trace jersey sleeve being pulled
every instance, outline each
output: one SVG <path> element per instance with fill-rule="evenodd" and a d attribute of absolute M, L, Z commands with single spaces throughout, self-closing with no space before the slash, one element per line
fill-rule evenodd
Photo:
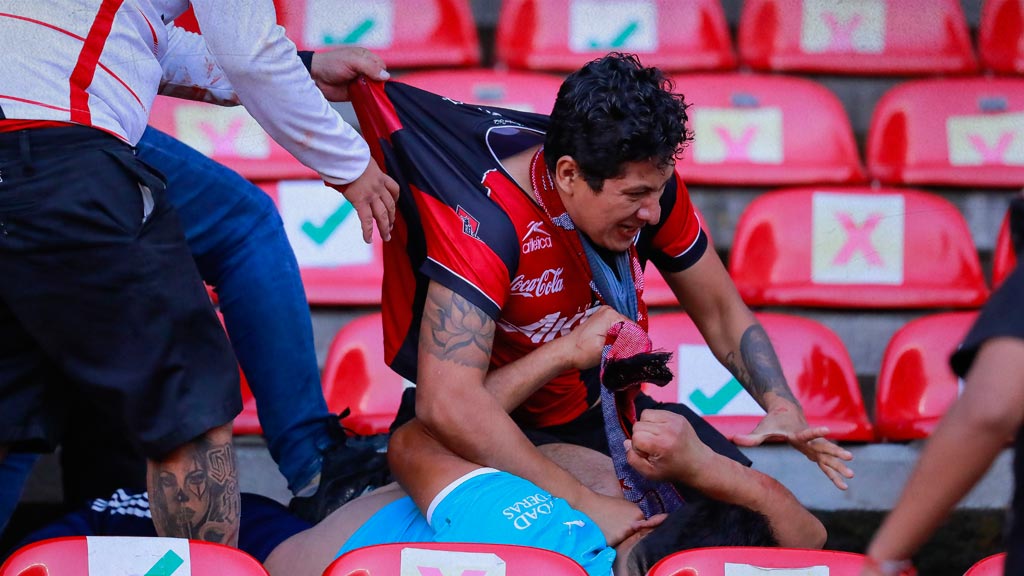
<path fill-rule="evenodd" d="M 448 288 L 482 310 L 494 320 L 498 320 L 509 293 L 511 270 L 515 269 L 518 256 L 515 229 L 505 212 L 482 193 L 464 190 L 462 194 L 444 194 L 445 198 L 429 193 L 421 192 L 416 195 L 427 251 L 421 272 L 434 281 Z"/>

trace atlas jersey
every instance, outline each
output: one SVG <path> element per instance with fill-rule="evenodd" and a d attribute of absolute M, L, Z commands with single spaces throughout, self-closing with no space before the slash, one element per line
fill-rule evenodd
<path fill-rule="evenodd" d="M 0 46 L 5 72 L 0 78 L 0 122 L 30 120 L 80 124 L 109 132 L 134 145 L 145 129 L 156 93 L 222 104 L 243 104 L 261 126 L 294 156 L 332 183 L 347 184 L 362 174 L 370 157 L 367 144 L 330 106 L 311 79 L 281 27 L 276 25 L 276 14 L 272 0 L 225 1 L 219 0 L 6 0 L 0 4 Z M 173 26 L 172 21 L 191 6 L 205 34 L 200 37 Z"/>
<path fill-rule="evenodd" d="M 530 191 L 521 189 L 506 173 L 498 160 L 542 143 L 546 117 L 458 103 L 407 87 L 387 90 L 405 129 L 392 135 L 393 153 L 417 156 L 425 138 L 436 144 L 430 149 L 448 149 L 459 158 L 461 177 L 432 174 L 437 162 L 423 157 L 409 181 L 409 197 L 402 205 L 399 241 L 385 246 L 385 347 L 389 364 L 406 378 L 415 381 L 416 343 L 427 281 L 436 281 L 484 311 L 496 324 L 491 361 L 491 370 L 516 360 L 555 338 L 565 336 L 594 313 L 601 301 L 592 289 L 587 263 L 564 238 L 565 231 L 555 231 Z M 662 271 L 681 271 L 696 262 L 706 250 L 707 240 L 684 184 L 677 175 L 669 179 L 661 199 L 662 219 L 657 225 L 645 227 L 637 238 L 638 253 L 643 261 L 652 260 Z M 583 374 L 575 370 L 561 374 L 532 395 L 512 416 L 524 427 L 543 427 L 569 422 L 595 403 L 599 395 L 596 370 Z M 436 131 L 420 117 L 406 118 L 402 113 L 414 104 L 428 110 L 445 129 Z M 467 130 L 458 144 L 444 143 L 459 129 Z M 414 283 L 388 281 L 397 275 L 415 279 Z"/>

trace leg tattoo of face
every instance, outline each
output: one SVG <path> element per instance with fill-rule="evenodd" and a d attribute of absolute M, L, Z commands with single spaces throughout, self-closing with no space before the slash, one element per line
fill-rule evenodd
<path fill-rule="evenodd" d="M 161 525 L 165 534 L 193 539 L 222 542 L 233 532 L 239 518 L 237 479 L 234 456 L 230 444 L 216 445 L 201 440 L 185 448 L 185 457 L 161 464 L 155 472 L 157 489 L 151 496 L 151 505 L 154 521 Z"/>

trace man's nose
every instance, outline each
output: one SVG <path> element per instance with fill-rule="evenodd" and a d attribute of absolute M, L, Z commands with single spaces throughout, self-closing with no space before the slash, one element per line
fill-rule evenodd
<path fill-rule="evenodd" d="M 652 195 L 643 201 L 637 213 L 637 217 L 649 225 L 657 224 L 660 220 L 661 207 L 658 196 Z"/>

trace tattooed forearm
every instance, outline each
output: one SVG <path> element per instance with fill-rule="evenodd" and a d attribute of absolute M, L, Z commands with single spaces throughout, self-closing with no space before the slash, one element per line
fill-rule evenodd
<path fill-rule="evenodd" d="M 799 406 L 799 402 L 795 398 L 787 384 L 773 346 L 763 328 L 758 324 L 754 324 L 744 332 L 740 342 L 740 354 L 741 362 L 737 361 L 736 352 L 730 352 L 726 358 L 726 366 L 758 403 L 764 406 L 764 397 L 769 391 Z"/>
<path fill-rule="evenodd" d="M 454 362 L 464 366 L 486 370 L 489 364 L 495 328 L 494 321 L 478 307 L 448 289 L 432 286 L 428 292 L 424 315 L 429 330 L 428 339 L 421 339 L 421 347 L 437 358 Z"/>
<path fill-rule="evenodd" d="M 215 433 L 210 433 L 178 449 L 167 458 L 158 462 L 150 462 L 148 484 L 151 512 L 158 535 L 210 541 L 232 545 L 236 544 L 240 512 L 240 504 L 235 460 L 229 435 L 226 439 Z"/>

